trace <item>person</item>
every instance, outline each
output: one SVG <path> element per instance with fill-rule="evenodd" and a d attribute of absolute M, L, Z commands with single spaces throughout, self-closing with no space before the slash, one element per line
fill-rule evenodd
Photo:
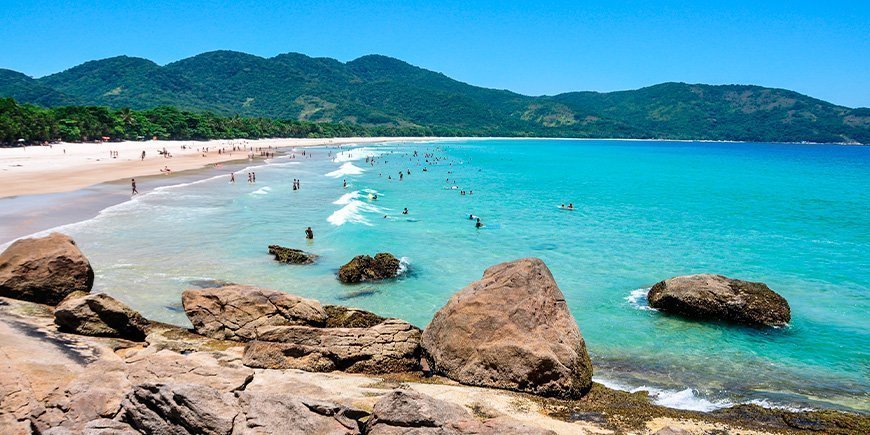
<path fill-rule="evenodd" d="M 574 208 L 573 203 L 569 203 L 568 207 L 569 209 L 573 209 Z"/>
<path fill-rule="evenodd" d="M 403 210 L 402 214 L 407 215 L 409 212 L 407 207 L 406 206 Z"/>
<path fill-rule="evenodd" d="M 231 172 L 230 183 L 235 183 L 235 180 L 234 173 Z"/>
<path fill-rule="evenodd" d="M 312 229 L 309 225 L 305 231 L 306 237 L 306 239 L 313 240 L 314 236 L 314 234 Z"/>
<path fill-rule="evenodd" d="M 347 184 L 346 180 L 347 179 L 343 180 L 343 188 L 347 188 Z"/>
<path fill-rule="evenodd" d="M 477 218 L 476 220 L 475 227 L 479 229 L 480 228 L 484 225 L 482 223 L 480 219 L 481 218 Z"/>
<path fill-rule="evenodd" d="M 252 174 L 252 182 L 255 183 L 256 183 L 256 176 L 255 172 L 250 173 Z"/>
<path fill-rule="evenodd" d="M 143 150 L 141 154 L 141 161 L 144 161 L 146 155 L 146 151 Z"/>
<path fill-rule="evenodd" d="M 138 194 L 137 186 L 136 183 L 135 179 L 131 179 L 132 191 L 132 195 L 134 195 Z"/>
<path fill-rule="evenodd" d="M 469 220 L 474 220 L 475 218 L 473 214 L 470 214 L 469 216 Z"/>

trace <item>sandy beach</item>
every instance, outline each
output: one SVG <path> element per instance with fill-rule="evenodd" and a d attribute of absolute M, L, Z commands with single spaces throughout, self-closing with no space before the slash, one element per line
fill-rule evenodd
<path fill-rule="evenodd" d="M 65 192 L 73 191 L 100 183 L 128 178 L 161 175 L 161 170 L 168 167 L 172 174 L 235 160 L 245 160 L 253 150 L 284 148 L 296 148 L 316 146 L 430 140 L 435 138 L 407 137 L 356 137 L 352 138 L 232 140 L 194 141 L 167 141 L 80 143 L 60 143 L 49 146 L 34 146 L 15 148 L 0 148 L 0 198 L 15 196 Z M 165 149 L 172 157 L 166 158 L 158 152 Z M 255 159 L 259 159 L 259 151 L 253 151 Z M 147 154 L 145 160 L 140 159 L 143 151 Z M 117 157 L 111 157 L 110 152 L 117 152 Z M 233 151 L 233 146 L 243 149 Z"/>

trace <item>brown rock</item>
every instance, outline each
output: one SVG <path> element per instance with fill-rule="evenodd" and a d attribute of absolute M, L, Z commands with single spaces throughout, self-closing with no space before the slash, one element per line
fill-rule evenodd
<path fill-rule="evenodd" d="M 368 416 L 366 412 L 326 402 L 314 401 L 289 394 L 263 394 L 242 392 L 238 397 L 244 418 L 236 424 L 236 433 L 271 435 L 272 434 L 360 434 L 360 429 L 358 420 Z"/>
<path fill-rule="evenodd" d="M 380 280 L 388 278 L 393 278 L 398 275 L 401 265 L 400 260 L 391 254 L 387 253 L 378 253 L 373 257 L 366 255 L 357 256 L 339 269 L 338 276 L 339 280 L 344 283 L 356 283 L 366 281 Z"/>
<path fill-rule="evenodd" d="M 62 331 L 91 336 L 117 337 L 135 341 L 141 341 L 145 339 L 148 322 L 140 314 L 113 298 L 105 294 L 93 294 L 80 298 L 66 298 L 55 310 L 55 322 Z"/>
<path fill-rule="evenodd" d="M 419 329 L 408 323 L 397 319 L 388 319 L 370 328 L 318 328 L 302 326 L 281 326 L 262 330 L 258 340 L 246 344 L 243 361 L 248 367 L 281 369 L 292 368 L 318 372 L 336 370 L 360 373 L 386 373 L 412 371 L 419 368 Z"/>
<path fill-rule="evenodd" d="M 71 238 L 59 233 L 52 233 L 45 237 L 18 240 L 10 245 L 0 256 L 0 296 L 53 305 L 57 304 L 69 294 L 75 291 L 89 292 L 93 286 L 94 274 L 90 264 Z"/>
<path fill-rule="evenodd" d="M 274 256 L 275 260 L 282 263 L 302 265 L 313 264 L 319 256 L 296 249 L 288 248 L 277 245 L 269 245 L 268 252 Z"/>
<path fill-rule="evenodd" d="M 204 385 L 176 383 L 146 383 L 135 386 L 122 403 L 124 420 L 140 432 L 158 434 L 183 434 L 188 433 L 211 434 L 231 434 L 234 422 L 240 411 L 236 398 L 232 393 L 224 393 Z"/>
<path fill-rule="evenodd" d="M 591 388 L 592 367 L 584 342 L 576 323 L 568 309 L 563 295 L 545 264 L 540 259 L 528 258 L 493 266 L 484 272 L 483 279 L 471 284 L 454 295 L 443 308 L 436 313 L 432 321 L 423 332 L 422 345 L 433 371 L 465 384 L 508 389 L 541 395 L 565 398 L 578 398 Z"/>
<path fill-rule="evenodd" d="M 672 278 L 655 284 L 648 293 L 648 301 L 650 306 L 664 312 L 671 313 L 702 320 L 725 320 L 755 326 L 782 326 L 790 321 L 790 307 L 785 299 L 770 289 L 764 283 L 744 281 L 711 274 L 699 274 Z"/>
<path fill-rule="evenodd" d="M 197 333 L 216 339 L 247 341 L 255 339 L 259 336 L 261 329 L 276 326 L 301 325 L 322 326 L 326 320 L 326 315 L 320 303 L 314 300 L 306 299 L 275 290 L 265 289 L 249 286 L 233 285 L 217 288 L 195 289 L 187 290 L 183 293 L 182 302 L 185 311 Z"/>
<path fill-rule="evenodd" d="M 476 420 L 466 409 L 458 405 L 433 398 L 414 391 L 402 390 L 395 390 L 381 398 L 375 405 L 372 417 L 368 424 L 366 433 L 370 435 L 414 434 L 424 435 L 429 434 L 476 434 L 497 435 L 501 434 L 554 435 L 555 432 L 525 425 L 511 418 L 501 417 L 480 421 Z"/>

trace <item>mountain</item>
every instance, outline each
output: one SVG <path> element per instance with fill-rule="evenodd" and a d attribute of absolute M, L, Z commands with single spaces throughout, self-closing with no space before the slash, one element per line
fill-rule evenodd
<path fill-rule="evenodd" d="M 509 91 L 476 87 L 387 56 L 369 55 L 344 63 L 328 58 L 314 58 L 294 52 L 267 58 L 231 51 L 212 51 L 162 66 L 145 59 L 123 56 L 89 62 L 37 80 L 9 70 L 0 70 L 0 96 L 10 96 L 20 101 L 49 107 L 74 104 L 144 109 L 162 106 L 221 114 L 355 124 L 366 126 L 422 126 L 471 135 L 656 138 L 714 140 L 846 142 L 870 143 L 870 109 L 839 106 L 788 90 L 742 85 L 717 85 L 665 83 L 636 90 L 603 93 L 593 92 L 574 92 L 551 96 L 530 97 Z"/>

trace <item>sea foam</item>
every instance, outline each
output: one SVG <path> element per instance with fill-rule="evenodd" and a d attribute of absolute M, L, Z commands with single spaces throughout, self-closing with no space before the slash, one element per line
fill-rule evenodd
<path fill-rule="evenodd" d="M 337 170 L 325 174 L 326 176 L 336 178 L 349 175 L 358 175 L 362 174 L 365 170 L 361 168 L 356 166 L 351 162 L 346 162 L 340 166 Z"/>
<path fill-rule="evenodd" d="M 649 306 L 648 303 L 647 296 L 650 288 L 640 288 L 632 291 L 628 296 L 624 298 L 630 305 L 636 309 L 640 310 L 649 311 L 657 311 L 656 309 Z"/>

